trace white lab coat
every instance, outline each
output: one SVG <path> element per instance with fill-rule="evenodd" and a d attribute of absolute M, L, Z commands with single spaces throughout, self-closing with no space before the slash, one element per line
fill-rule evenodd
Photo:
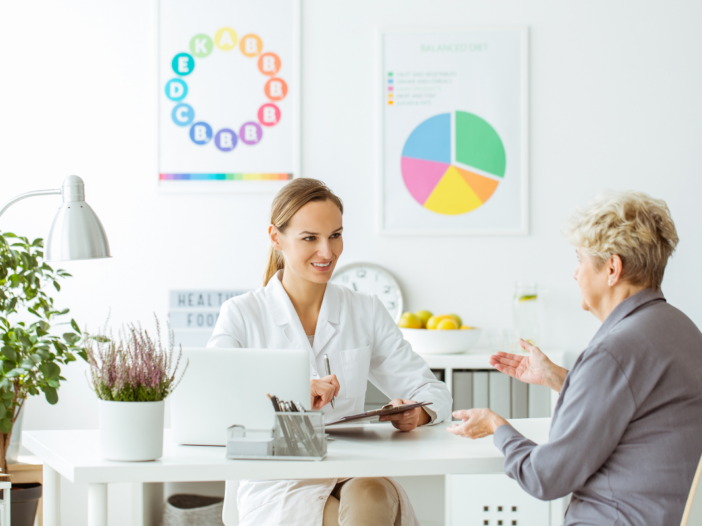
<path fill-rule="evenodd" d="M 414 352 L 378 298 L 332 284 L 327 285 L 318 319 L 312 348 L 298 316 L 281 282 L 282 270 L 265 287 L 231 299 L 224 303 L 208 347 L 285 348 L 303 348 L 309 351 L 311 380 L 325 375 L 323 355 L 328 354 L 332 372 L 337 375 L 341 388 L 333 410 L 329 404 L 323 408 L 327 421 L 363 411 L 368 379 L 389 397 L 432 402 L 433 424 L 449 419 L 452 401 L 451 395 L 443 382 L 437 381 L 424 360 Z M 237 498 L 240 526 L 322 526 L 324 505 L 339 479 L 299 480 L 245 480 L 240 482 Z M 400 516 L 396 522 L 396 526 L 420 526 L 406 494 L 399 484 L 394 483 L 400 497 Z"/>

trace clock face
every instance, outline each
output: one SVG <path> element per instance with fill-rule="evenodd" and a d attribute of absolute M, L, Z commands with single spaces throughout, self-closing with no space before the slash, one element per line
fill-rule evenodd
<path fill-rule="evenodd" d="M 358 292 L 374 294 L 378 297 L 395 321 L 399 321 L 402 313 L 403 303 L 402 293 L 397 282 L 389 272 L 381 267 L 372 264 L 358 263 L 343 267 L 337 270 L 331 280 L 333 284 L 341 285 Z"/>

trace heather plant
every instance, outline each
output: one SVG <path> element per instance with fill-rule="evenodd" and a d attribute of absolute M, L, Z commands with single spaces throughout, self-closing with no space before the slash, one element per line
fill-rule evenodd
<path fill-rule="evenodd" d="M 86 356 L 83 347 L 85 339 L 74 320 L 70 320 L 71 329 L 58 336 L 55 325 L 70 324 L 65 316 L 70 310 L 57 308 L 49 291 L 61 291 L 59 280 L 71 276 L 65 271 L 52 268 L 43 258 L 43 241 L 39 238 L 30 242 L 28 238 L 6 232 L 0 234 L 0 467 L 3 473 L 7 472 L 7 453 L 15 423 L 27 398 L 43 393 L 48 403 L 55 405 L 58 401 L 58 390 L 64 378 L 61 374 L 61 367 L 77 359 L 75 355 Z"/>
<path fill-rule="evenodd" d="M 173 331 L 168 329 L 168 347 L 162 345 L 159 321 L 156 318 L 156 339 L 152 338 L 140 325 L 131 324 L 121 328 L 118 339 L 101 336 L 93 337 L 87 349 L 87 360 L 90 366 L 89 379 L 91 386 L 101 400 L 124 402 L 151 402 L 164 400 L 176 387 L 187 368 L 187 362 L 177 381 L 176 377 L 182 354 L 182 347 L 175 356 Z"/>

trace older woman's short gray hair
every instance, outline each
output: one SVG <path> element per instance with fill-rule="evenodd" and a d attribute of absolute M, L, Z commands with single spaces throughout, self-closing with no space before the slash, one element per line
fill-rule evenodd
<path fill-rule="evenodd" d="M 571 218 L 565 232 L 566 239 L 597 259 L 600 267 L 607 259 L 617 254 L 623 262 L 622 278 L 632 284 L 646 286 L 656 290 L 660 289 L 667 261 L 676 248 L 679 240 L 673 220 L 665 201 L 652 198 L 644 193 L 632 191 L 628 192 L 612 192 L 599 196 L 586 210 L 578 210 Z"/>

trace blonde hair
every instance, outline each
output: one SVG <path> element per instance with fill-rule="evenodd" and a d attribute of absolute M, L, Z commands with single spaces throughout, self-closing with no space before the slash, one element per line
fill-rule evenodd
<path fill-rule="evenodd" d="M 291 219 L 303 206 L 312 201 L 330 201 L 336 205 L 343 215 L 343 204 L 341 199 L 337 196 L 321 181 L 309 178 L 299 178 L 293 180 L 282 188 L 275 197 L 272 203 L 270 224 L 275 226 L 282 233 L 286 229 Z M 263 278 L 263 285 L 266 286 L 270 280 L 279 270 L 284 268 L 284 257 L 282 253 L 269 246 L 268 261 Z"/>
<path fill-rule="evenodd" d="M 641 192 L 611 192 L 600 196 L 585 210 L 579 210 L 572 216 L 564 234 L 569 241 L 597 259 L 598 270 L 612 255 L 618 255 L 622 261 L 622 278 L 632 284 L 645 286 L 656 290 L 660 289 L 667 261 L 674 251 L 679 240 L 668 206 L 663 200 L 653 198 Z"/>

